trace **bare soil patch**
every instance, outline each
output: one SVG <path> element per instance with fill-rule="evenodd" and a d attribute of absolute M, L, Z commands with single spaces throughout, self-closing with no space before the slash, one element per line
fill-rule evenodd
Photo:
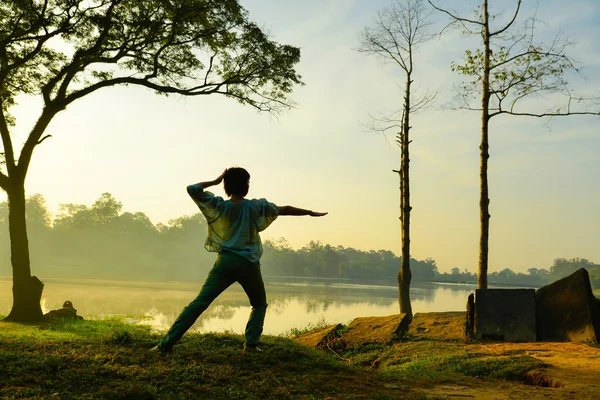
<path fill-rule="evenodd" d="M 525 354 L 536 358 L 548 365 L 548 367 L 530 373 L 526 382 L 493 381 L 467 377 L 450 385 L 438 385 L 423 390 L 428 396 L 445 398 L 470 399 L 600 399 L 600 347 L 582 343 L 564 342 L 546 342 L 512 343 L 505 342 L 487 343 L 464 343 L 470 352 L 486 353 L 491 357 Z M 442 340 L 464 340 L 464 323 L 465 313 L 449 312 L 447 313 L 432 313 L 416 314 L 408 334 Z"/>
<path fill-rule="evenodd" d="M 519 354 L 526 354 L 539 359 L 550 366 L 531 373 L 531 381 L 525 383 L 501 381 L 485 381 L 475 378 L 467 378 L 451 385 L 439 385 L 423 390 L 429 397 L 483 399 L 600 399 L 600 349 L 596 347 L 578 343 L 536 342 L 538 343 L 504 343 L 472 344 L 468 345 L 472 350 L 487 353 L 491 356 L 499 356 Z"/>

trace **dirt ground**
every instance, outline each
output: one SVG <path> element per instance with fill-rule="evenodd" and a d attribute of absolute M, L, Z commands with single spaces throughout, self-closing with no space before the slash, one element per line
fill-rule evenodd
<path fill-rule="evenodd" d="M 474 399 L 497 400 L 506 399 L 600 399 L 600 348 L 581 343 L 565 342 L 532 342 L 526 343 L 490 342 L 464 344 L 474 353 L 489 353 L 490 357 L 525 354 L 536 358 L 549 366 L 530 374 L 528 383 L 486 380 L 468 377 L 463 378 L 450 384 L 438 385 L 427 388 L 411 388 L 434 399 Z M 465 312 L 439 312 L 437 313 L 418 313 L 414 316 L 408 332 L 410 336 L 465 343 Z M 363 329 L 352 335 L 345 334 L 341 339 L 351 340 L 355 345 L 367 341 L 383 341 L 393 330 L 388 325 L 398 324 L 401 320 L 399 316 L 361 318 L 368 329 Z M 317 347 L 333 331 L 342 326 L 339 325 L 299 336 L 296 340 L 310 347 Z"/>
<path fill-rule="evenodd" d="M 496 343 L 492 344 L 475 344 L 477 351 L 488 352 L 492 355 L 508 355 L 522 352 L 539 359 L 551 366 L 535 373 L 532 379 L 556 387 L 544 387 L 513 382 L 484 382 L 474 378 L 461 381 L 451 385 L 442 385 L 423 390 L 428 396 L 437 396 L 455 399 L 555 399 L 600 399 L 600 349 L 583 344 L 575 343 Z"/>
<path fill-rule="evenodd" d="M 468 378 L 450 385 L 440 385 L 423 390 L 428 396 L 452 399 L 574 399 L 600 399 L 600 348 L 580 343 L 557 342 L 509 343 L 493 343 L 471 344 L 473 351 L 488 353 L 492 356 L 526 354 L 539 359 L 550 366 L 532 374 L 530 384 L 514 382 L 494 382 Z M 426 314 L 416 314 L 411 325 L 409 333 L 449 340 L 462 340 L 464 329 L 464 313 L 430 313 Z M 536 381 L 550 387 L 535 386 Z"/>

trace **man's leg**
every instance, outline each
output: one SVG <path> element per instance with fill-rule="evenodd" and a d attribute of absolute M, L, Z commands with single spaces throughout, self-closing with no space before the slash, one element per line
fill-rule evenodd
<path fill-rule="evenodd" d="M 184 334 L 194 323 L 212 302 L 217 297 L 235 281 L 235 278 L 229 269 L 226 267 L 220 254 L 208 276 L 197 297 L 184 309 L 166 335 L 162 340 L 158 347 L 164 351 L 170 351 L 173 346 L 179 341 Z"/>
<path fill-rule="evenodd" d="M 238 281 L 241 285 L 249 298 L 252 309 L 245 331 L 246 346 L 256 346 L 258 343 L 263 330 L 264 321 L 267 307 L 266 294 L 259 263 L 249 263 L 240 274 Z"/>

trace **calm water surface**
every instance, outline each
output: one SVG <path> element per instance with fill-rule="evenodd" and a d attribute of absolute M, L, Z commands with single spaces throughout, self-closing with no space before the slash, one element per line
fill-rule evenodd
<path fill-rule="evenodd" d="M 364 316 L 384 316 L 398 313 L 397 287 L 390 285 L 369 285 L 281 279 L 265 278 L 269 306 L 267 312 L 264 333 L 269 334 L 288 334 L 293 327 L 299 329 L 323 323 L 348 323 L 354 318 Z M 127 321 L 151 325 L 156 330 L 166 330 L 182 310 L 198 293 L 202 283 L 160 282 L 131 282 L 119 281 L 47 279 L 42 298 L 42 307 L 44 312 L 61 307 L 64 301 L 71 300 L 79 314 L 88 319 L 97 319 L 115 315 L 127 317 Z M 221 295 L 196 322 L 193 329 L 200 332 L 224 332 L 243 333 L 251 308 L 240 285 L 234 284 Z M 411 289 L 413 312 L 454 311 L 464 311 L 468 294 L 475 291 L 475 285 L 415 283 Z M 12 304 L 12 283 L 9 277 L 0 277 L 0 315 L 7 315 Z"/>

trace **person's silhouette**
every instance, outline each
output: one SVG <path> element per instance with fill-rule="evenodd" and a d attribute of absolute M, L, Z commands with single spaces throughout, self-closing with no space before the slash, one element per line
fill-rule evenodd
<path fill-rule="evenodd" d="M 249 299 L 252 309 L 245 331 L 245 343 L 244 352 L 261 351 L 257 346 L 262 332 L 267 305 L 265 288 L 260 269 L 260 260 L 263 250 L 259 233 L 265 229 L 279 216 L 289 215 L 298 216 L 306 215 L 318 217 L 328 214 L 289 206 L 278 206 L 264 199 L 245 199 L 249 189 L 250 174 L 243 168 L 236 167 L 225 170 L 219 177 L 212 181 L 198 183 L 187 187 L 187 191 L 198 206 L 208 222 L 208 235 L 204 247 L 209 251 L 218 253 L 216 261 L 197 297 L 184 309 L 160 343 L 150 350 L 165 352 L 171 351 L 174 346 L 208 306 L 226 289 L 235 281 L 241 284 Z M 224 189 L 230 199 L 226 200 L 204 189 L 219 184 L 224 180 Z"/>

